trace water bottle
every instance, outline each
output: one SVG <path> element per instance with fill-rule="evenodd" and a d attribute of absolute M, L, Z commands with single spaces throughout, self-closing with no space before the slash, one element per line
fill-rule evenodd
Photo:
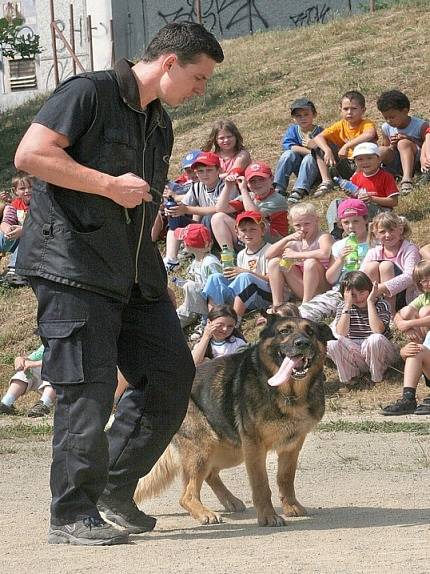
<path fill-rule="evenodd" d="M 279 264 L 285 271 L 289 271 L 291 268 L 295 263 L 295 261 L 286 257 L 282 257 L 279 262 Z"/>
<path fill-rule="evenodd" d="M 164 205 L 166 209 L 170 209 L 177 206 L 178 205 L 173 196 L 169 194 L 164 203 Z"/>
<path fill-rule="evenodd" d="M 173 277 L 171 280 L 171 281 L 176 287 L 181 288 L 184 286 L 187 281 L 187 280 L 180 277 Z"/>
<path fill-rule="evenodd" d="M 221 254 L 221 261 L 223 269 L 224 270 L 228 268 L 234 267 L 235 263 L 234 256 L 234 252 L 228 248 L 229 247 L 225 244 L 222 245 Z"/>
<path fill-rule="evenodd" d="M 344 266 L 347 271 L 354 271 L 359 269 L 359 262 L 358 247 L 359 243 L 356 234 L 351 232 L 346 240 L 346 246 L 352 248 L 352 251 L 346 257 Z"/>
<path fill-rule="evenodd" d="M 333 177 L 333 179 L 340 188 L 344 190 L 347 195 L 353 197 L 358 197 L 359 187 L 349 180 L 339 177 Z"/>

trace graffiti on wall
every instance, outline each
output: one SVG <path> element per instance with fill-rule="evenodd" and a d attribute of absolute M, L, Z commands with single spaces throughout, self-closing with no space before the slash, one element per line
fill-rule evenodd
<path fill-rule="evenodd" d="M 245 28 L 251 33 L 256 29 L 269 29 L 269 23 L 264 14 L 264 6 L 267 11 L 267 2 L 255 0 L 211 0 L 200 3 L 201 9 L 200 17 L 207 28 L 217 34 L 223 35 L 225 31 L 229 31 L 235 28 L 241 31 Z M 289 19 L 296 28 L 317 23 L 325 23 L 331 8 L 325 3 L 315 3 L 296 14 L 288 15 Z M 197 21 L 196 4 L 195 0 L 187 0 L 172 11 L 158 9 L 157 14 L 165 24 L 172 22 L 188 22 Z"/>
<path fill-rule="evenodd" d="M 330 10 L 330 6 L 328 6 L 324 3 L 323 5 L 316 5 L 309 7 L 301 12 L 295 15 L 290 15 L 289 17 L 296 27 L 306 26 L 317 23 L 326 23 L 326 18 Z"/>
<path fill-rule="evenodd" d="M 251 33 L 256 27 L 261 28 L 261 26 L 268 29 L 269 25 L 262 13 L 262 9 L 258 6 L 259 2 L 256 0 L 211 0 L 204 6 L 202 6 L 201 17 L 206 27 L 213 32 L 223 34 L 225 30 L 229 30 L 237 26 L 246 25 Z M 197 15 L 195 9 L 195 2 L 192 0 L 186 0 L 186 4 L 179 7 L 175 10 L 171 12 L 158 11 L 158 16 L 166 23 L 176 21 L 197 21 Z"/>

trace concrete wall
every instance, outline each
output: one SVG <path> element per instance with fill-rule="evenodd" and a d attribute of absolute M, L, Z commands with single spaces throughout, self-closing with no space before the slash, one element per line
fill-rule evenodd
<path fill-rule="evenodd" d="M 219 38 L 230 38 L 255 32 L 277 28 L 291 28 L 326 22 L 337 15 L 358 11 L 365 0 L 201 0 L 201 9 L 202 23 Z M 117 55 L 133 58 L 140 54 L 143 46 L 147 44 L 159 28 L 171 21 L 197 21 L 194 0 L 160 0 L 156 2 L 151 0 L 112 0 L 115 26 L 115 42 Z"/>

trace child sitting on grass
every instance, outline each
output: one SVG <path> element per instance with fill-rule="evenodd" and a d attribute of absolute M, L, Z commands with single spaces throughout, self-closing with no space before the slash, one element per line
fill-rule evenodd
<path fill-rule="evenodd" d="M 275 173 L 274 184 L 275 189 L 282 195 L 286 195 L 290 177 L 293 172 L 297 177 L 294 187 L 289 197 L 290 203 L 296 203 L 308 195 L 319 174 L 317 163 L 311 152 L 316 145 L 313 138 L 323 131 L 322 127 L 314 124 L 317 113 L 315 106 L 308 98 L 299 98 L 293 102 L 290 107 L 292 119 L 294 123 L 289 125 L 284 135 L 282 145 L 284 151 L 278 161 Z"/>
<path fill-rule="evenodd" d="M 212 274 L 208 279 L 203 290 L 204 295 L 207 299 L 209 309 L 216 305 L 228 303 L 232 305 L 240 320 L 246 311 L 256 309 L 266 309 L 271 303 L 271 296 L 267 273 L 267 262 L 266 253 L 269 247 L 264 238 L 264 223 L 260 213 L 251 211 L 243 211 L 236 218 L 239 238 L 246 247 L 237 254 L 237 266 L 225 268 L 222 273 Z"/>
<path fill-rule="evenodd" d="M 37 390 L 41 395 L 40 399 L 31 407 L 27 413 L 27 417 L 42 417 L 50 414 L 53 405 L 55 401 L 56 395 L 55 391 L 47 381 L 43 381 L 41 377 L 42 358 L 44 350 L 44 346 L 42 345 L 27 356 L 19 356 L 15 358 L 15 368 L 17 372 L 13 375 L 10 381 L 8 390 L 1 400 L 0 405 L 0 414 L 13 415 L 17 414 L 14 404 L 16 400 L 30 390 Z"/>
<path fill-rule="evenodd" d="M 196 366 L 207 360 L 231 354 L 246 346 L 246 341 L 243 336 L 236 327 L 238 317 L 234 309 L 227 305 L 216 305 L 209 311 L 206 325 L 200 340 L 194 347 L 192 351 L 193 358 Z"/>
<path fill-rule="evenodd" d="M 291 289 L 296 296 L 304 302 L 311 300 L 318 293 L 325 292 L 329 287 L 325 274 L 330 259 L 330 255 L 333 239 L 330 234 L 320 230 L 318 218 L 314 204 L 308 203 L 300 203 L 292 206 L 289 215 L 290 222 L 295 231 L 291 234 L 274 244 L 267 250 L 269 279 L 272 292 L 273 307 L 277 307 L 285 301 L 285 288 Z M 287 260 L 288 266 L 280 265 L 282 259 Z"/>
<path fill-rule="evenodd" d="M 341 120 L 324 129 L 322 133 L 315 136 L 315 142 L 318 147 L 314 152 L 316 157 L 322 181 L 314 195 L 319 197 L 332 190 L 334 185 L 329 171 L 331 167 L 334 174 L 349 180 L 355 170 L 355 165 L 352 157 L 353 149 L 361 142 L 377 142 L 377 133 L 375 124 L 370 120 L 363 117 L 366 110 L 364 97 L 359 91 L 348 91 L 342 97 L 340 103 L 340 110 Z"/>
<path fill-rule="evenodd" d="M 430 127 L 428 122 L 417 117 L 409 115 L 410 109 L 410 101 L 405 94 L 397 90 L 390 90 L 381 94 L 377 101 L 377 106 L 386 121 L 381 128 L 383 136 L 381 149 L 383 165 L 395 175 L 402 175 L 400 189 L 402 194 L 409 194 L 413 189 L 413 181 L 414 172 L 420 168 L 421 149 L 424 143 L 426 130 Z"/>
<path fill-rule="evenodd" d="M 354 271 L 346 274 L 340 285 L 340 293 L 343 299 L 337 308 L 334 329 L 338 339 L 327 343 L 327 354 L 333 361 L 337 368 L 340 382 L 348 384 L 355 377 L 365 372 L 370 372 L 373 384 L 381 381 L 388 366 L 395 361 L 398 353 L 397 349 L 391 341 L 389 327 L 391 315 L 388 303 L 379 297 L 376 282 L 373 284 L 364 272 Z"/>
<path fill-rule="evenodd" d="M 414 281 L 421 292 L 419 296 L 398 312 L 395 317 L 395 324 L 411 341 L 401 349 L 401 356 L 405 361 L 403 391 L 403 397 L 392 404 L 388 405 L 382 409 L 382 414 L 388 416 L 411 414 L 430 414 L 430 397 L 425 398 L 421 405 L 417 406 L 416 391 L 420 377 L 424 374 L 426 385 L 430 387 L 430 334 L 430 261 L 422 260 L 415 267 L 413 274 Z"/>
<path fill-rule="evenodd" d="M 233 173 L 225 177 L 225 185 L 216 205 L 217 213 L 212 216 L 212 231 L 219 245 L 227 245 L 229 249 L 233 249 L 237 243 L 237 228 L 235 220 L 230 215 L 246 211 L 251 211 L 261 213 L 265 226 L 265 240 L 272 244 L 288 233 L 287 203 L 284 197 L 277 193 L 272 184 L 272 172 L 269 165 L 261 162 L 254 162 L 245 169 L 245 176 L 239 176 Z M 241 196 L 230 200 L 238 183 Z"/>
<path fill-rule="evenodd" d="M 369 232 L 370 244 L 379 240 L 379 244 L 369 250 L 361 265 L 361 270 L 365 272 L 372 281 L 378 284 L 377 291 L 379 296 L 386 298 L 390 305 L 393 314 L 414 299 L 418 291 L 413 280 L 413 269 L 420 259 L 418 247 L 407 240 L 411 233 L 411 226 L 405 217 L 399 216 L 393 212 L 382 212 L 375 216 L 370 226 Z"/>
<path fill-rule="evenodd" d="M 231 173 L 242 174 L 247 166 L 251 163 L 251 157 L 243 143 L 243 138 L 236 125 L 232 120 L 227 119 L 218 121 L 214 124 L 210 133 L 208 139 L 202 147 L 203 152 L 213 152 L 219 156 L 221 175 L 222 178 Z"/>
<path fill-rule="evenodd" d="M 176 239 L 183 241 L 187 251 L 195 257 L 187 270 L 185 282 L 181 285 L 184 291 L 184 302 L 176 309 L 182 328 L 191 324 L 200 316 L 201 320 L 200 324 L 195 331 L 195 335 L 200 335 L 205 325 L 208 311 L 206 301 L 202 294 L 202 290 L 206 282 L 211 275 L 222 272 L 222 267 L 218 258 L 214 255 L 210 253 L 212 245 L 212 238 L 209 230 L 202 224 L 194 223 L 182 228 L 177 228 L 174 233 Z"/>

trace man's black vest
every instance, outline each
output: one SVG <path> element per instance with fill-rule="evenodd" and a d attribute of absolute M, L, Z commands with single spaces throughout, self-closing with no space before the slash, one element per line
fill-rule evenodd
<path fill-rule="evenodd" d="M 30 211 L 26 219 L 18 253 L 17 272 L 22 275 L 37 276 L 97 292 L 127 302 L 134 283 L 138 282 L 144 297 L 149 301 L 155 301 L 166 292 L 166 275 L 161 257 L 156 246 L 151 240 L 151 229 L 159 207 L 159 195 L 152 193 L 154 201 L 128 210 L 102 196 L 62 188 L 35 179 Z M 130 104 L 124 94 L 127 89 L 137 94 L 138 90 L 128 62 L 121 61 L 117 70 L 81 74 L 95 83 L 97 98 L 97 107 L 91 127 L 77 142 L 65 150 L 78 163 L 105 173 L 116 176 L 131 172 L 145 179 L 152 188 L 162 193 L 166 181 L 173 138 L 170 119 L 158 100 L 150 103 L 145 113 Z"/>

